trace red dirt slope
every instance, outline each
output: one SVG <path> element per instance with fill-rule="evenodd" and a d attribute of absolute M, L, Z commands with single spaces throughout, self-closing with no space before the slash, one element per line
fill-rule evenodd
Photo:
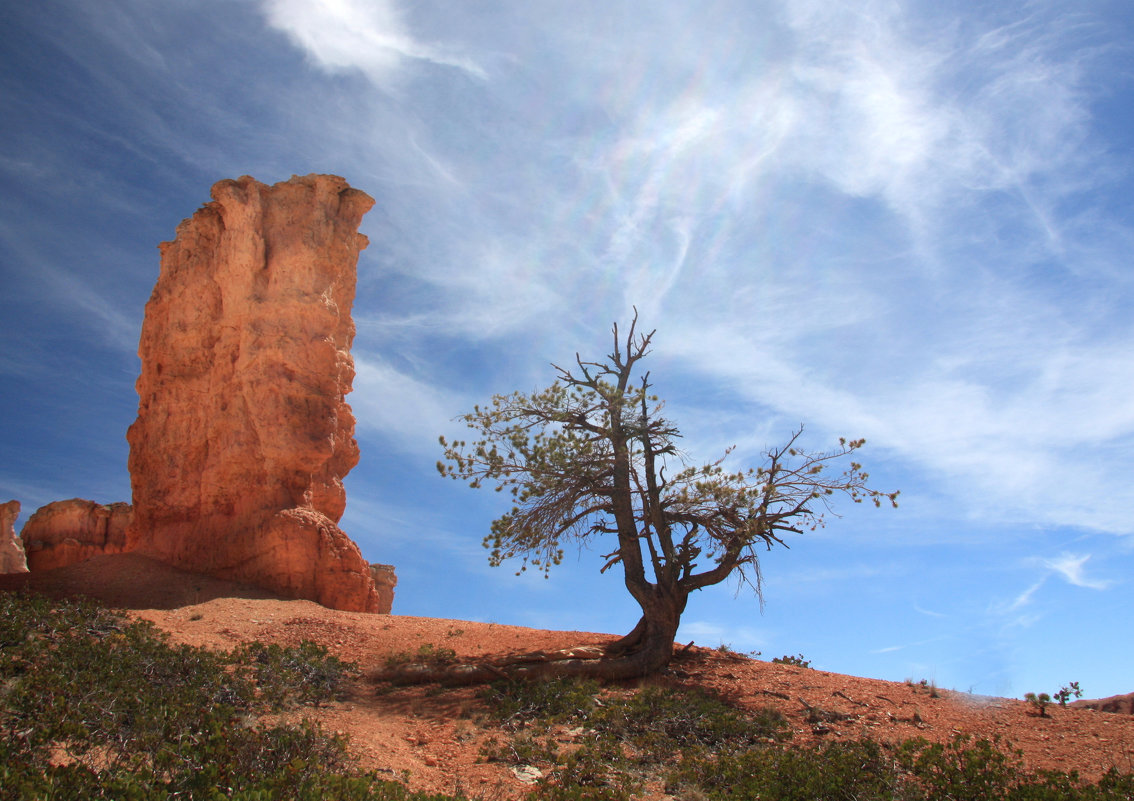
<path fill-rule="evenodd" d="M 774 706 L 787 716 L 794 732 L 793 743 L 866 737 L 882 741 L 897 741 L 916 736 L 943 741 L 961 732 L 1005 738 L 1023 751 L 1026 763 L 1033 768 L 1074 769 L 1094 779 L 1113 765 L 1126 772 L 1134 768 L 1134 716 L 1087 709 L 1083 704 L 1048 707 L 1049 717 L 1036 717 L 1030 705 L 1015 699 L 976 696 L 919 685 L 873 680 L 753 660 L 696 646 L 655 684 L 709 688 L 746 707 Z M 295 644 L 307 638 L 325 646 L 335 655 L 367 667 L 382 664 L 388 655 L 416 651 L 423 643 L 451 649 L 463 657 L 597 644 L 613 638 L 605 634 L 546 631 L 488 623 L 334 611 L 306 601 L 282 600 L 258 589 L 191 574 L 136 555 L 104 556 L 47 573 L 0 576 L 0 591 L 26 586 L 51 595 L 84 594 L 154 622 L 179 642 L 225 649 L 247 640 Z M 380 693 L 361 680 L 350 699 L 305 713 L 314 716 L 330 729 L 348 732 L 364 767 L 377 769 L 422 790 L 517 797 L 529 789 L 502 764 L 477 762 L 485 734 L 469 718 L 482 708 L 474 689 L 409 688 Z M 809 724 L 807 706 L 828 714 L 830 723 Z"/>

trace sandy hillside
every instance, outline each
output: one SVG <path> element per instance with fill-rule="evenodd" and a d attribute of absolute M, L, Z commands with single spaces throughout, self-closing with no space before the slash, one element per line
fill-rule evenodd
<path fill-rule="evenodd" d="M 1005 738 L 1023 751 L 1026 763 L 1033 768 L 1075 769 L 1093 779 L 1112 766 L 1134 771 L 1134 716 L 1077 708 L 1051 708 L 1049 719 L 1036 717 L 1027 703 L 1012 699 L 975 696 L 918 685 L 878 681 L 752 660 L 695 646 L 654 683 L 712 689 L 744 707 L 773 706 L 789 717 L 797 744 L 824 739 L 870 738 L 894 742 L 915 736 L 944 741 L 961 732 Z M 85 594 L 154 622 L 177 641 L 222 649 L 253 639 L 287 645 L 310 639 L 364 668 L 383 664 L 388 655 L 417 650 L 423 643 L 451 649 L 465 657 L 560 648 L 605 642 L 611 635 L 554 631 L 454 620 L 337 612 L 310 602 L 282 600 L 255 588 L 194 575 L 131 554 L 94 559 L 52 572 L 0 577 L 0 590 L 28 586 L 51 595 Z M 326 728 L 348 733 L 362 765 L 407 781 L 415 789 L 514 798 L 529 789 L 504 765 L 477 761 L 485 734 L 474 722 L 481 705 L 474 689 L 444 690 L 425 687 L 380 691 L 361 679 L 347 700 L 303 713 L 317 717 Z M 828 714 L 828 723 L 808 723 L 808 706 Z"/>

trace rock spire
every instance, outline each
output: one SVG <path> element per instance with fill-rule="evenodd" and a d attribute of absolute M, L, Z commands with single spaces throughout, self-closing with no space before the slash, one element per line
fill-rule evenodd
<path fill-rule="evenodd" d="M 139 413 L 127 434 L 134 515 L 126 533 L 126 548 L 192 571 L 253 583 L 279 593 L 353 611 L 382 611 L 371 573 L 358 548 L 337 525 L 346 505 L 343 478 L 359 459 L 352 413 L 344 398 L 351 390 L 354 372 L 350 349 L 355 331 L 352 316 L 358 254 L 369 242 L 356 229 L 375 201 L 337 176 L 309 175 L 268 186 L 247 176 L 214 184 L 211 201 L 178 226 L 175 240 L 161 244 L 161 272 L 147 306 L 140 341 Z"/>
<path fill-rule="evenodd" d="M 21 504 L 14 499 L 5 503 L 0 503 L 0 574 L 28 572 L 24 549 L 20 539 L 16 537 L 14 525 L 19 515 Z"/>

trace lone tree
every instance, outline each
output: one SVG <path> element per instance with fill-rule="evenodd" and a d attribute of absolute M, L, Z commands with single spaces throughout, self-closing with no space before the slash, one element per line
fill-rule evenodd
<path fill-rule="evenodd" d="M 480 437 L 473 442 L 441 440 L 446 462 L 437 462 L 440 473 L 479 488 L 488 482 L 511 492 L 515 507 L 494 522 L 484 542 L 494 567 L 513 557 L 546 573 L 562 561 L 565 543 L 609 540 L 612 546 L 601 572 L 620 566 L 627 590 L 641 607 L 642 617 L 629 634 L 605 648 L 601 660 L 569 659 L 540 672 L 596 676 L 611 679 L 641 676 L 663 669 L 672 658 L 674 638 L 691 592 L 720 583 L 734 573 L 761 595 L 760 551 L 783 543 L 782 535 L 820 527 L 835 495 L 897 506 L 897 493 L 870 489 L 862 466 L 852 459 L 840 475 L 828 469 L 861 448 L 865 441 L 840 439 L 838 448 L 813 454 L 796 447 L 803 428 L 795 430 L 784 445 L 767 451 L 764 465 L 742 472 L 727 472 L 722 458 L 702 466 L 690 466 L 676 445 L 680 431 L 661 414 L 663 404 L 652 394 L 648 371 L 637 376 L 639 363 L 648 354 L 654 332 L 638 334 L 636 314 L 624 339 L 614 324 L 614 351 L 600 362 L 585 361 L 577 355 L 573 369 L 553 365 L 558 379 L 543 391 L 495 396 L 489 406 L 460 417 Z"/>

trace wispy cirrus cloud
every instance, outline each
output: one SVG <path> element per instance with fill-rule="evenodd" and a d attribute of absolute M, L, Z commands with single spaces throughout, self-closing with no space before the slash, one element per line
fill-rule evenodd
<path fill-rule="evenodd" d="M 1033 598 L 1039 589 L 1045 584 L 1047 576 L 1045 576 L 1035 582 L 1006 604 L 996 606 L 998 611 L 1003 614 L 1007 614 L 1014 613 L 1031 603 Z"/>
<path fill-rule="evenodd" d="M 493 80 L 471 83 L 460 105 L 425 109 L 407 92 L 391 123 L 413 133 L 400 174 L 380 174 L 399 189 L 385 200 L 421 253 L 400 250 L 390 269 L 427 287 L 428 306 L 399 310 L 443 338 L 520 343 L 512 365 L 523 382 L 548 360 L 592 346 L 576 339 L 580 330 L 602 332 L 636 303 L 668 354 L 768 417 L 781 414 L 787 428 L 805 419 L 816 432 L 860 435 L 923 472 L 974 515 L 1128 532 L 1131 524 L 1119 511 L 1134 494 L 1089 448 L 1105 440 L 1117 460 L 1134 456 L 1134 412 L 1125 401 L 1134 369 L 1134 329 L 1116 313 L 1134 292 L 1114 254 L 1098 247 L 1120 230 L 1104 202 L 1111 158 L 1091 138 L 1098 51 L 1088 20 L 1041 5 L 963 16 L 912 4 L 767 3 L 764 34 L 729 25 L 674 8 L 636 21 L 632 29 L 548 10 L 523 16 L 529 36 L 510 38 L 503 18 L 474 25 L 427 26 L 428 13 L 390 2 L 264 0 L 263 13 L 324 71 L 360 70 L 379 86 L 406 75 L 406 65 L 433 61 L 480 77 L 480 63 L 493 63 Z M 427 110 L 442 121 L 430 128 L 414 123 Z M 741 452 L 767 443 L 741 433 Z M 447 45 L 421 44 L 440 28 Z M 401 191 L 413 163 L 412 191 Z"/>
<path fill-rule="evenodd" d="M 1091 558 L 1091 554 L 1075 554 L 1064 552 L 1054 559 L 1043 560 L 1042 564 L 1062 577 L 1066 581 L 1074 586 L 1097 590 L 1105 590 L 1114 584 L 1109 580 L 1087 578 L 1085 572 L 1085 564 Z"/>
<path fill-rule="evenodd" d="M 97 291 L 87 282 L 75 274 L 61 268 L 41 267 L 41 276 L 52 285 L 53 295 L 84 315 L 88 328 L 96 331 L 108 344 L 132 354 L 137 350 L 140 327 L 140 317 L 136 314 L 127 314 L 120 305 Z"/>
<path fill-rule="evenodd" d="M 993 615 L 1013 617 L 1016 625 L 1029 625 L 1039 619 L 1038 615 L 1020 613 L 1024 609 L 1030 606 L 1039 592 L 1054 574 L 1073 586 L 1100 591 L 1108 589 L 1115 583 L 1111 580 L 1091 578 L 1086 575 L 1085 565 L 1091 558 L 1091 554 L 1076 554 L 1064 552 L 1057 557 L 1050 559 L 1036 558 L 1028 561 L 1043 569 L 1045 573 L 1010 600 L 995 602 L 991 608 Z"/>
<path fill-rule="evenodd" d="M 407 62 L 420 61 L 459 69 L 478 78 L 487 78 L 485 71 L 472 60 L 440 44 L 422 42 L 414 37 L 398 4 L 389 0 L 264 0 L 263 9 L 269 24 L 285 33 L 321 67 L 330 71 L 359 70 L 379 86 L 387 85 Z"/>
<path fill-rule="evenodd" d="M 915 604 L 913 608 L 918 613 L 926 616 L 941 619 L 948 619 L 950 615 L 938 611 L 927 609 Z"/>
<path fill-rule="evenodd" d="M 386 360 L 374 354 L 356 354 L 354 358 L 356 373 L 353 392 L 346 398 L 352 407 L 358 428 L 363 432 L 377 432 L 408 451 L 421 453 L 435 451 L 438 435 L 453 427 L 452 418 L 465 411 L 459 398 L 446 391 L 395 367 Z"/>
<path fill-rule="evenodd" d="M 945 634 L 910 642 L 886 646 L 871 650 L 870 653 L 877 654 L 883 654 L 894 653 L 909 649 L 914 649 L 949 639 L 956 635 L 950 634 Z"/>

